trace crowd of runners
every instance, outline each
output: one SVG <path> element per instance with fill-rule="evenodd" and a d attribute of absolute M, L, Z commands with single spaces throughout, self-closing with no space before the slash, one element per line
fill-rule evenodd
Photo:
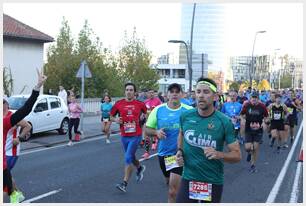
<path fill-rule="evenodd" d="M 101 121 L 102 131 L 106 136 L 106 143 L 110 144 L 110 127 L 112 123 L 119 124 L 121 140 L 124 152 L 124 160 L 125 166 L 122 180 L 115 187 L 122 192 L 127 192 L 128 185 L 134 166 L 136 170 L 136 181 L 140 182 L 143 178 L 146 167 L 136 157 L 136 152 L 139 147 L 144 147 L 143 159 L 149 159 L 151 151 L 156 151 L 162 175 L 168 187 L 168 203 L 180 202 L 220 202 L 222 197 L 224 173 L 223 169 L 224 163 L 236 163 L 242 160 L 241 149 L 245 149 L 247 153 L 245 160 L 250 162 L 249 173 L 259 172 L 256 166 L 260 145 L 266 143 L 278 153 L 283 149 L 289 149 L 295 138 L 295 131 L 303 106 L 303 91 L 299 89 L 295 90 L 291 89 L 281 90 L 259 91 L 249 88 L 244 91 L 231 90 L 223 94 L 212 79 L 206 78 L 199 78 L 194 89 L 188 96 L 182 89 L 181 85 L 174 83 L 169 85 L 165 94 L 158 93 L 151 88 L 138 92 L 134 83 L 127 83 L 124 87 L 125 97 L 112 105 L 110 96 L 107 92 L 103 97 L 101 103 Z M 10 198 L 10 202 L 20 202 L 25 199 L 23 195 L 14 182 L 10 171 L 14 166 L 17 159 L 11 157 L 13 153 L 20 150 L 16 148 L 19 144 L 19 138 L 23 138 L 31 128 L 23 119 L 30 111 L 39 93 L 39 89 L 47 78 L 38 72 L 38 84 L 34 89 L 31 96 L 22 108 L 13 114 L 8 111 L 9 107 L 8 103 L 4 98 L 3 134 L 4 142 L 3 165 L 4 191 Z M 67 104 L 73 120 L 69 125 L 69 146 L 72 146 L 72 140 L 71 130 L 74 125 L 77 136 L 79 134 L 78 130 L 79 114 L 82 110 L 75 100 L 74 95 Z M 264 132 L 269 137 L 269 141 L 263 141 Z M 17 134 L 18 128 L 22 128 L 22 132 Z"/>

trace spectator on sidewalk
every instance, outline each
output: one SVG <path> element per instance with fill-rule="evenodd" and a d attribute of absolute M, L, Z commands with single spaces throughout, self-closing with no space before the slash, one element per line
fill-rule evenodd
<path fill-rule="evenodd" d="M 59 87 L 60 91 L 58 92 L 58 96 L 62 98 L 66 104 L 67 105 L 68 105 L 67 102 L 67 96 L 68 98 L 67 93 L 63 86 L 60 85 Z"/>

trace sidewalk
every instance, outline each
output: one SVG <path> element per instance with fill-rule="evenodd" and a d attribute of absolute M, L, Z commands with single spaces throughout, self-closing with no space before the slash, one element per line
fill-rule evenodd
<path fill-rule="evenodd" d="M 48 132 L 35 134 L 31 139 L 26 142 L 22 142 L 21 145 L 21 150 L 34 149 L 34 148 L 45 147 L 49 147 L 60 144 L 65 143 L 67 143 L 69 139 L 68 137 L 68 133 L 65 135 L 59 135 L 57 131 L 55 129 L 54 131 L 50 131 Z M 85 139 L 93 137 L 100 136 L 104 135 L 101 130 L 101 123 L 100 116 L 98 115 L 86 115 L 84 118 L 82 139 Z M 113 122 L 111 125 L 111 134 L 115 134 L 119 132 L 119 125 Z M 81 131 L 81 126 L 80 124 L 79 131 Z M 74 136 L 73 132 L 72 135 Z"/>

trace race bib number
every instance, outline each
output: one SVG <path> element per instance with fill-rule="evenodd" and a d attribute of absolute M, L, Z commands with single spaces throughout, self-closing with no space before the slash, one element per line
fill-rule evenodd
<path fill-rule="evenodd" d="M 293 109 L 291 108 L 287 108 L 289 114 L 293 114 Z"/>
<path fill-rule="evenodd" d="M 136 124 L 134 121 L 133 123 L 127 122 L 129 123 L 125 123 L 124 126 L 123 124 L 125 133 L 132 133 L 136 132 Z"/>
<path fill-rule="evenodd" d="M 212 201 L 212 195 L 211 197 L 212 189 L 212 184 L 208 183 L 199 182 L 191 181 L 189 183 L 189 199 L 199 200 L 208 201 Z"/>
<path fill-rule="evenodd" d="M 174 168 L 180 167 L 179 166 L 176 160 L 176 156 L 174 155 L 172 156 L 166 157 L 164 158 L 166 169 L 166 171 L 168 171 Z"/>
<path fill-rule="evenodd" d="M 103 118 L 103 122 L 109 122 L 109 118 Z"/>
<path fill-rule="evenodd" d="M 279 113 L 274 113 L 274 120 L 280 120 L 281 118 L 281 114 Z"/>

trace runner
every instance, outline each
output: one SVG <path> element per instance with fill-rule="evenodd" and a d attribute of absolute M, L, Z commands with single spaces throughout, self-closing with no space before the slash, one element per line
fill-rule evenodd
<path fill-rule="evenodd" d="M 184 112 L 180 118 L 180 129 L 178 143 L 178 150 L 176 155 L 178 164 L 183 167 L 183 174 L 179 190 L 176 201 L 179 203 L 192 203 L 204 201 L 217 203 L 221 201 L 223 186 L 224 173 L 223 168 L 225 162 L 235 163 L 241 161 L 241 155 L 239 145 L 236 139 L 233 126 L 229 118 L 220 112 L 215 110 L 213 105 L 214 97 L 217 91 L 217 85 L 213 80 L 206 78 L 200 78 L 197 82 L 196 88 L 197 108 Z M 223 152 L 225 141 L 228 148 L 228 152 Z"/>
<path fill-rule="evenodd" d="M 290 90 L 288 94 L 289 94 L 288 98 L 285 103 L 288 109 L 289 116 L 287 117 L 287 121 L 285 121 L 286 126 L 286 130 L 291 132 L 289 134 L 290 138 L 290 142 L 293 143 L 294 140 L 295 128 L 297 126 L 298 122 L 297 115 L 297 111 L 302 111 L 302 107 L 301 107 L 299 99 L 296 98 L 293 90 Z M 288 131 L 287 133 L 286 137 L 286 141 L 287 141 L 288 135 Z"/>
<path fill-rule="evenodd" d="M 23 120 L 22 120 L 16 124 L 17 125 L 13 127 L 8 131 L 5 146 L 7 164 L 8 168 L 11 172 L 15 165 L 17 161 L 19 156 L 20 150 L 19 136 L 25 137 L 30 131 L 31 130 L 31 126 L 27 121 Z M 13 191 L 11 196 L 10 197 L 10 202 L 12 203 L 16 202 L 15 203 L 23 201 L 25 198 L 23 194 L 17 187 L 16 183 L 12 177 L 12 189 Z M 3 117 L 10 116 L 13 114 L 9 109 L 9 105 L 8 102 L 4 99 L 3 104 Z M 20 129 L 22 129 L 22 133 L 20 135 Z"/>
<path fill-rule="evenodd" d="M 245 136 L 246 134 L 245 141 L 245 148 L 248 154 L 247 157 L 247 162 L 251 162 L 251 166 L 249 170 L 249 171 L 253 173 L 258 171 L 257 170 L 255 164 L 256 162 L 259 149 L 259 142 L 261 141 L 263 134 L 262 123 L 263 125 L 263 121 L 264 117 L 266 122 L 267 121 L 268 113 L 266 106 L 258 100 L 258 93 L 254 91 L 251 95 L 251 100 L 245 104 L 243 106 L 241 113 L 241 117 L 245 119 L 246 119 L 245 128 Z"/>
<path fill-rule="evenodd" d="M 4 195 L 10 195 L 8 196 L 14 195 L 13 192 L 12 176 L 8 167 L 5 153 L 6 153 L 5 147 L 8 131 L 13 127 L 25 117 L 32 111 L 32 108 L 37 99 L 41 87 L 44 83 L 46 81 L 47 77 L 45 76 L 37 70 L 38 76 L 38 80 L 37 84 L 34 88 L 30 97 L 29 98 L 22 107 L 13 114 L 11 115 L 3 116 L 3 185 Z M 17 199 L 19 202 L 19 198 L 16 198 L 10 197 L 12 201 Z M 4 105 L 6 103 L 4 99 L 3 101 Z M 25 138 L 21 136 L 20 138 Z M 10 203 L 14 203 L 16 202 L 12 202 Z"/>
<path fill-rule="evenodd" d="M 147 119 L 151 111 L 156 107 L 162 103 L 159 98 L 154 96 L 154 91 L 155 90 L 151 89 L 147 92 L 147 98 L 144 102 L 147 108 L 147 113 L 145 117 L 145 119 Z M 152 150 L 156 150 L 158 142 L 158 139 L 156 135 L 154 136 L 152 136 L 145 134 L 145 128 L 142 129 L 144 129 L 144 133 L 143 135 L 145 139 L 145 152 L 142 157 L 146 159 L 148 159 L 150 155 L 149 150 L 150 152 L 151 140 L 152 142 Z"/>
<path fill-rule="evenodd" d="M 110 112 L 112 108 L 111 99 L 112 98 L 108 95 L 105 95 L 103 99 L 104 100 L 103 104 L 102 102 L 100 107 L 101 115 L 101 120 L 102 128 L 102 132 L 106 134 L 106 143 L 109 144 L 110 142 L 110 128 L 111 124 L 110 117 Z"/>
<path fill-rule="evenodd" d="M 244 144 L 244 139 L 241 138 L 241 135 L 239 135 L 240 127 L 240 117 L 239 115 L 241 111 L 242 107 L 242 105 L 238 102 L 236 101 L 237 97 L 237 91 L 232 90 L 232 91 L 229 92 L 229 98 L 230 96 L 229 102 L 225 102 L 222 107 L 221 112 L 223 113 L 230 118 L 234 126 L 235 132 L 235 133 L 240 144 Z"/>
<path fill-rule="evenodd" d="M 116 188 L 121 191 L 126 192 L 127 185 L 133 169 L 133 165 L 137 168 L 136 177 L 137 183 L 143 179 L 143 174 L 145 170 L 145 166 L 140 164 L 135 155 L 137 148 L 142 138 L 142 131 L 140 123 L 140 117 L 141 113 L 146 113 L 147 111 L 145 104 L 135 99 L 136 86 L 132 83 L 125 83 L 125 99 L 120 100 L 116 102 L 112 109 L 110 113 L 111 120 L 119 124 L 120 124 L 121 140 L 125 153 L 125 166 L 123 182 L 116 185 Z M 114 118 L 116 114 L 120 114 L 118 118 Z"/>
<path fill-rule="evenodd" d="M 270 147 L 274 147 L 273 146 L 275 139 L 273 141 L 271 133 L 270 122 L 266 122 L 268 123 L 264 125 L 266 125 L 266 129 L 265 127 L 267 133 L 270 140 Z M 270 105 L 274 103 L 275 103 L 275 98 L 276 92 L 272 91 L 270 95 L 270 99 L 266 102 L 266 106 L 268 109 L 269 105 Z"/>
<path fill-rule="evenodd" d="M 286 142 L 286 134 L 284 126 L 284 122 L 285 116 L 287 113 L 287 107 L 283 104 L 281 102 L 281 95 L 277 94 L 275 96 L 275 103 L 270 104 L 268 108 L 271 120 L 271 133 L 272 137 L 270 145 L 272 148 L 276 138 L 278 140 L 277 153 L 281 153 L 280 152 L 281 147 L 285 148 L 289 147 L 288 146 Z"/>
<path fill-rule="evenodd" d="M 182 90 L 181 86 L 177 83 L 173 83 L 168 86 L 168 95 L 169 101 L 155 108 L 151 113 L 148 118 L 146 125 L 146 134 L 153 136 L 157 136 L 159 139 L 158 152 L 158 156 L 160 167 L 164 176 L 166 180 L 167 186 L 169 183 L 168 200 L 169 203 L 175 203 L 177 191 L 179 186 L 183 168 L 177 165 L 175 159 L 175 155 L 177 151 L 177 140 L 179 129 L 179 119 L 182 112 L 192 108 L 192 107 L 182 103 L 180 101 Z"/>
<path fill-rule="evenodd" d="M 72 140 L 72 127 L 74 127 L 75 140 L 79 140 L 80 138 L 81 133 L 78 129 L 80 121 L 80 114 L 84 111 L 76 100 L 74 95 L 71 95 L 69 96 L 70 104 L 68 105 L 69 117 L 70 115 L 68 129 L 69 141 L 67 145 L 70 146 L 72 146 L 73 145 Z"/>

